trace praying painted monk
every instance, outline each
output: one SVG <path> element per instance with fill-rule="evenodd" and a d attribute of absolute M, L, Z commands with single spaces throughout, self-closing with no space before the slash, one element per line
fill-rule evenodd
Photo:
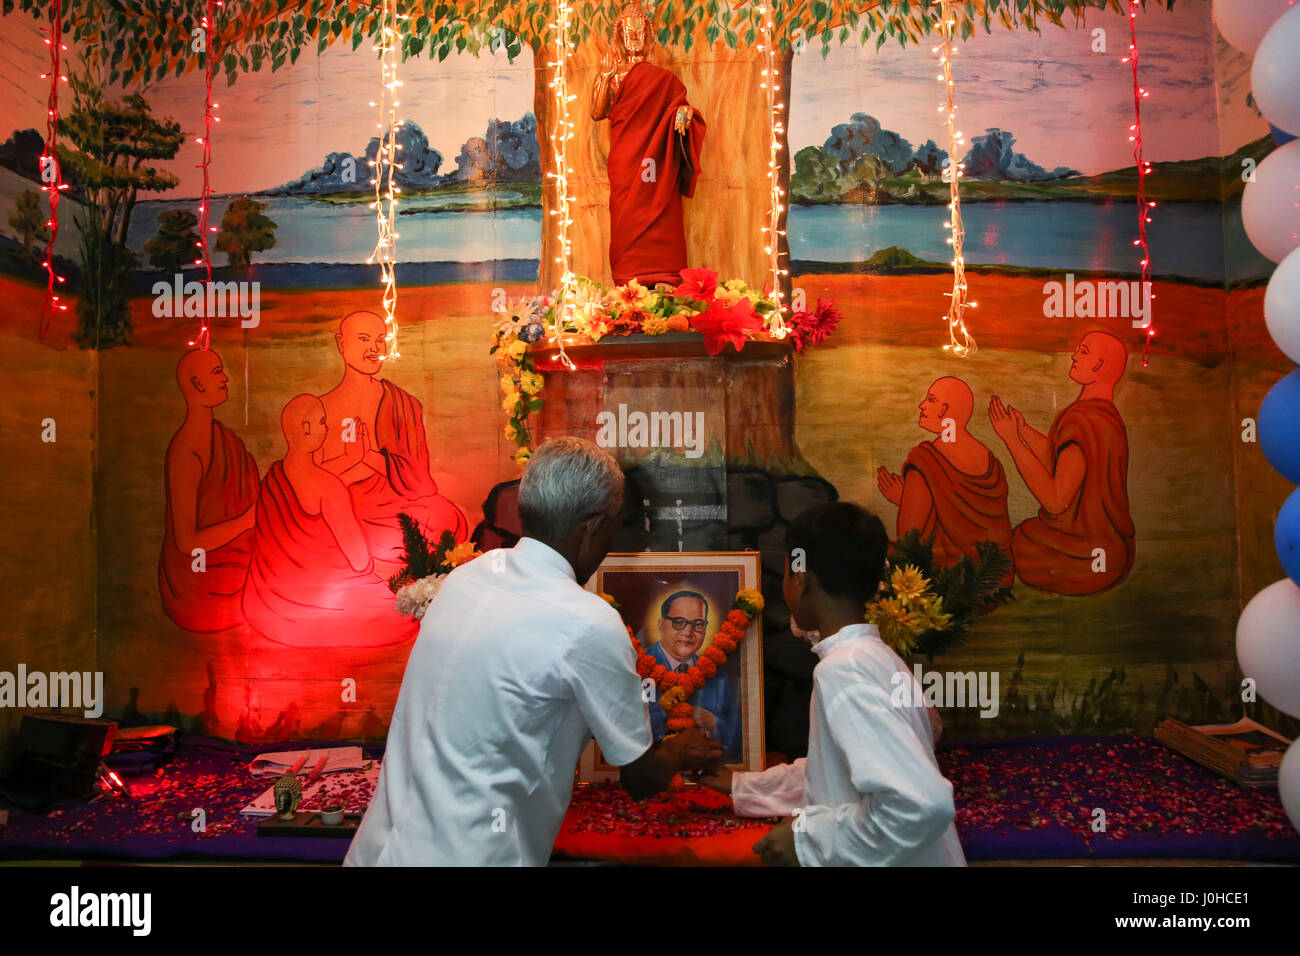
<path fill-rule="evenodd" d="M 288 448 L 284 460 L 273 463 L 264 479 L 258 500 L 255 535 L 242 605 L 249 625 L 267 639 L 293 647 L 376 647 L 413 639 L 419 625 L 394 611 L 394 597 L 378 574 L 348 492 L 338 477 L 315 463 L 313 455 L 327 439 L 326 411 L 319 398 L 301 394 L 285 405 L 280 422 Z M 356 459 L 362 450 L 356 443 L 347 452 Z"/>
<path fill-rule="evenodd" d="M 651 22 L 634 0 L 625 5 L 614 26 L 614 40 L 617 57 L 604 53 L 593 88 L 591 115 L 593 120 L 610 119 L 610 147 L 607 164 L 610 187 L 610 263 L 614 282 L 621 285 L 633 279 L 648 287 L 661 282 L 677 285 L 687 264 L 682 197 L 693 195 L 700 168 L 700 152 L 706 126 L 703 118 L 687 103 L 685 85 L 666 70 L 649 62 Z"/>
<path fill-rule="evenodd" d="M 1086 334 L 1072 356 L 1069 378 L 1082 386 L 1078 398 L 1059 413 L 1046 436 L 1031 427 L 1014 407 L 1007 406 L 994 394 L 988 410 L 995 431 L 1007 446 L 1024 481 L 1041 505 L 1037 516 L 1022 522 L 1013 533 L 1013 551 L 1017 572 L 1024 583 L 1047 592 L 1074 596 L 1098 593 L 1118 585 L 1129 575 L 1134 559 L 1134 530 L 1127 492 L 1128 445 L 1125 425 L 1114 403 L 1114 389 L 1123 374 L 1127 359 L 1125 345 L 1112 334 L 1098 331 Z"/>
<path fill-rule="evenodd" d="M 239 437 L 215 419 L 213 410 L 228 399 L 228 380 L 217 352 L 195 349 L 182 354 L 176 369 L 177 383 L 186 402 L 186 418 L 169 443 L 165 458 L 165 535 L 159 560 L 158 579 L 163 608 L 172 620 L 185 629 L 201 633 L 216 632 L 242 623 L 241 594 L 248 566 L 259 478 L 256 464 Z"/>
<path fill-rule="evenodd" d="M 429 470 L 430 462 L 421 404 L 407 392 L 386 379 L 377 379 L 386 349 L 384 320 L 371 312 L 354 312 L 342 319 L 334 340 L 345 365 L 341 383 L 321 397 L 330 427 L 327 437 L 314 456 L 317 464 L 339 477 L 347 488 L 366 537 L 367 546 L 380 572 L 389 577 L 403 566 L 404 544 L 398 516 L 403 511 L 415 519 L 434 542 L 448 529 L 461 541 L 466 537 L 469 524 L 458 507 L 438 493 L 438 487 Z"/>
<path fill-rule="evenodd" d="M 969 433 L 968 425 L 975 406 L 971 388 L 961 379 L 945 376 L 933 382 L 920 406 L 919 427 L 940 437 L 917 444 L 907 455 L 900 475 L 878 468 L 877 483 L 884 497 L 899 508 L 896 529 L 898 538 L 910 529 L 919 529 L 922 541 L 934 536 L 932 552 L 935 565 L 947 567 L 959 562 L 964 554 L 977 559 L 977 545 L 991 539 L 1010 557 L 1012 549 L 1012 531 L 1007 508 L 1008 485 L 1002 465 L 985 445 Z M 1009 568 L 1001 583 L 1009 587 L 1014 581 L 1014 568 Z"/>

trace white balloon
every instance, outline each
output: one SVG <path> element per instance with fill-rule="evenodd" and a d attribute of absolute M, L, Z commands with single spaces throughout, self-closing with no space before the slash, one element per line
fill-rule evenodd
<path fill-rule="evenodd" d="M 1257 106 L 1271 124 L 1292 134 L 1300 135 L 1300 58 L 1295 54 L 1300 48 L 1300 6 L 1296 6 L 1279 18 L 1271 27 L 1256 51 L 1251 77 L 1253 94 Z"/>
<path fill-rule="evenodd" d="M 1259 696 L 1278 709 L 1293 716 L 1300 716 L 1300 588 L 1288 577 L 1263 589 L 1246 605 L 1238 622 L 1236 637 L 1237 658 L 1245 677 L 1254 679 Z"/>
<path fill-rule="evenodd" d="M 1214 0 L 1213 9 L 1215 22 L 1224 38 L 1231 45 L 1248 54 L 1254 53 L 1269 29 L 1278 18 L 1295 4 L 1297 0 Z"/>
<path fill-rule="evenodd" d="M 1242 202 L 1243 225 L 1250 241 L 1267 258 L 1279 262 L 1300 245 L 1300 138 L 1269 154 L 1256 168 L 1254 181 L 1246 185 Z"/>
<path fill-rule="evenodd" d="M 1293 825 L 1300 829 L 1300 740 L 1296 740 L 1288 748 L 1280 765 L 1278 783 L 1282 805 Z"/>
<path fill-rule="evenodd" d="M 1300 247 L 1284 258 L 1271 277 L 1267 287 L 1263 308 L 1266 324 L 1270 335 L 1281 351 L 1300 366 Z"/>

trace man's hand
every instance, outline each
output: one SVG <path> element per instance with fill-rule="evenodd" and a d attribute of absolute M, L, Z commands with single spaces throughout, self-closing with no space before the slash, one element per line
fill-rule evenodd
<path fill-rule="evenodd" d="M 1012 407 L 1004 405 L 999 396 L 993 395 L 989 403 L 989 416 L 994 432 L 1009 446 L 1020 441 L 1019 434 L 1019 426 L 1024 421 L 1023 416 Z"/>
<path fill-rule="evenodd" d="M 704 769 L 697 778 L 698 783 L 719 792 L 727 794 L 732 793 L 733 771 L 719 761 Z"/>
<path fill-rule="evenodd" d="M 698 707 L 693 707 L 693 718 L 698 726 L 704 731 L 711 736 L 716 732 L 717 726 L 717 719 L 713 713 L 705 709 Z"/>
<path fill-rule="evenodd" d="M 788 818 L 773 828 L 753 846 L 753 852 L 759 856 L 764 864 L 775 866 L 800 866 L 796 852 L 793 826 L 794 818 Z"/>
<path fill-rule="evenodd" d="M 693 112 L 691 106 L 682 106 L 678 108 L 675 118 L 675 130 L 680 134 L 684 134 L 690 129 Z"/>
<path fill-rule="evenodd" d="M 671 741 L 679 770 L 702 770 L 721 758 L 723 750 L 720 742 L 710 740 L 699 728 L 693 727 L 675 736 Z"/>
<path fill-rule="evenodd" d="M 900 504 L 902 500 L 904 483 L 901 475 L 889 472 L 887 468 L 880 466 L 877 472 L 877 481 L 878 487 L 884 497 L 896 506 Z"/>

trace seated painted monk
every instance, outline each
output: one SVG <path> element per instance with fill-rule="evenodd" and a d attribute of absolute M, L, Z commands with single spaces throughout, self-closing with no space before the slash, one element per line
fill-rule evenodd
<path fill-rule="evenodd" d="M 282 412 L 281 423 L 288 448 L 285 458 L 270 466 L 259 495 L 252 556 L 242 604 L 249 625 L 268 640 L 296 647 L 382 646 L 414 639 L 419 624 L 398 614 L 386 582 L 377 575 L 349 495 L 339 478 L 314 463 L 312 456 L 326 438 L 325 408 L 316 396 L 300 395 L 291 400 Z M 360 445 L 352 445 L 348 453 L 359 457 Z"/>
<path fill-rule="evenodd" d="M 435 542 L 446 529 L 462 540 L 468 535 L 468 522 L 459 508 L 440 493 L 430 471 L 430 458 L 420 402 L 387 379 L 377 379 L 386 345 L 384 320 L 370 312 L 353 312 L 342 320 L 334 339 L 345 366 L 340 384 L 320 397 L 326 411 L 329 433 L 314 457 L 317 464 L 343 479 L 378 569 L 387 576 L 400 569 L 404 546 L 398 515 L 404 511 L 420 524 L 426 536 Z"/>
<path fill-rule="evenodd" d="M 164 463 L 165 533 L 158 568 L 159 591 L 165 612 L 176 624 L 191 631 L 205 633 L 220 631 L 242 623 L 241 596 L 249 560 L 259 476 L 256 464 L 239 437 L 215 419 L 212 411 L 228 398 L 228 380 L 216 351 L 194 349 L 183 354 L 176 367 L 177 382 L 186 403 L 186 419 L 168 445 Z"/>
<path fill-rule="evenodd" d="M 1112 588 L 1126 579 L 1133 565 L 1135 532 L 1127 492 L 1128 443 L 1124 422 L 1114 403 L 1114 390 L 1126 367 L 1126 350 L 1122 341 L 1107 332 L 1091 332 L 1083 337 L 1071 360 L 1069 378 L 1082 386 L 1078 398 L 1057 415 L 1047 436 L 1028 425 L 1022 414 L 993 395 L 989 411 L 994 430 L 1006 444 L 1023 479 L 1041 505 L 1037 516 L 1024 521 L 1014 530 L 1013 545 L 1017 573 L 1025 583 L 1044 591 L 1066 595 L 1089 595 Z"/>
<path fill-rule="evenodd" d="M 919 529 L 922 541 L 934 537 L 932 553 L 936 566 L 948 567 L 960 561 L 964 554 L 976 559 L 978 544 L 990 539 L 1010 557 L 1012 533 L 1007 504 L 1008 486 L 1002 465 L 986 446 L 968 432 L 968 424 L 974 408 L 973 392 L 963 380 L 944 376 L 933 383 L 920 407 L 919 427 L 940 437 L 916 445 L 906 457 L 901 475 L 878 468 L 877 483 L 884 497 L 899 507 L 896 534 L 901 537 L 907 530 Z M 1009 587 L 1014 581 L 1014 567 L 1008 569 L 1001 583 Z"/>

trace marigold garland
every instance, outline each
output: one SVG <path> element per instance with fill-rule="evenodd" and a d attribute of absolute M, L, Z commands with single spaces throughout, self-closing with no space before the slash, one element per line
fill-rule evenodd
<path fill-rule="evenodd" d="M 636 655 L 636 669 L 639 677 L 652 679 L 657 689 L 662 690 L 658 702 L 667 717 L 667 731 L 670 736 L 695 726 L 692 706 L 686 700 L 716 675 L 743 640 L 753 619 L 763 612 L 764 602 L 760 592 L 744 588 L 737 595 L 732 608 L 710 646 L 698 656 L 697 663 L 682 673 L 671 671 L 645 651 L 629 626 L 627 630 Z"/>

